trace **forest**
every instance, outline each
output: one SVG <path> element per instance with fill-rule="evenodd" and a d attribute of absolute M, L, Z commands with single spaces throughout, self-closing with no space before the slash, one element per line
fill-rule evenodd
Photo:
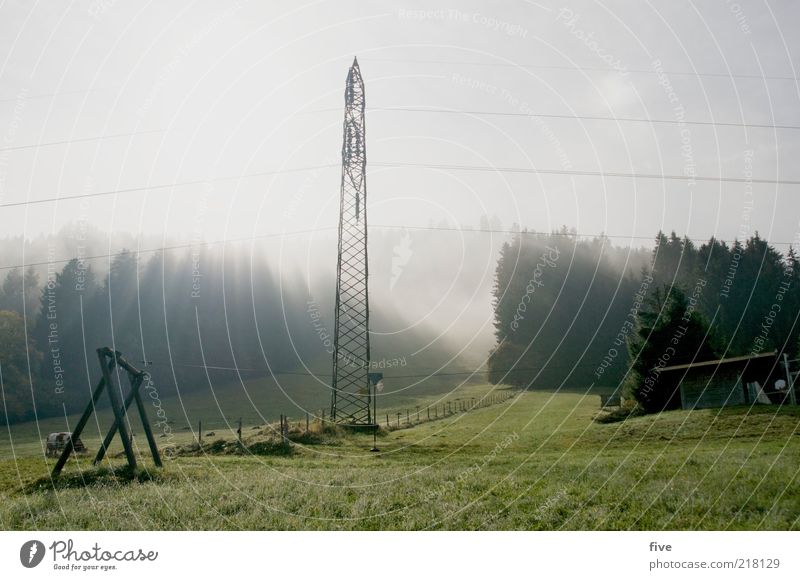
<path fill-rule="evenodd" d="M 581 239 L 566 229 L 549 234 L 522 232 L 501 248 L 494 291 L 496 345 L 489 358 L 489 379 L 494 383 L 584 391 L 589 387 L 633 393 L 644 370 L 652 363 L 660 325 L 676 325 L 692 335 L 683 338 L 679 352 L 670 358 L 669 365 L 724 357 L 780 351 L 794 355 L 798 348 L 800 301 L 800 260 L 792 247 L 783 254 L 758 235 L 730 244 L 713 238 L 699 245 L 685 237 L 658 232 L 652 251 L 615 247 L 608 238 Z"/>
<path fill-rule="evenodd" d="M 103 345 L 112 345 L 136 365 L 147 370 L 158 385 L 202 385 L 225 376 L 247 378 L 296 367 L 298 359 L 314 356 L 320 350 L 320 341 L 306 322 L 308 297 L 305 292 L 281 293 L 265 261 L 256 257 L 251 261 L 245 254 L 204 249 L 200 252 L 184 252 L 179 255 L 161 252 L 139 259 L 136 254 L 125 250 L 112 258 L 108 273 L 99 277 L 90 262 L 73 259 L 63 264 L 48 264 L 46 274 L 41 277 L 33 268 L 9 270 L 0 293 L 0 329 L 6 420 L 13 422 L 77 411 L 85 406 L 98 366 L 95 349 Z"/>
<path fill-rule="evenodd" d="M 615 244 L 606 237 L 585 239 L 564 228 L 547 234 L 522 230 L 492 247 L 480 230 L 463 232 L 464 245 L 457 259 L 438 231 L 376 239 L 371 278 L 376 335 L 373 359 L 402 359 L 406 368 L 394 370 L 398 376 L 486 368 L 491 383 L 537 388 L 608 392 L 633 388 L 659 350 L 653 329 L 664 316 L 687 317 L 696 336 L 685 338 L 671 365 L 696 357 L 723 357 L 779 350 L 795 354 L 798 342 L 800 264 L 794 250 L 778 251 L 758 235 L 729 244 L 713 238 L 702 243 L 659 231 L 652 250 Z M 311 284 L 284 271 L 280 279 L 273 258 L 252 250 L 200 247 L 174 252 L 119 251 L 100 263 L 85 259 L 49 260 L 35 268 L 7 268 L 0 289 L 0 364 L 5 412 L 0 421 L 11 423 L 79 411 L 85 405 L 98 374 L 95 349 L 106 344 L 123 352 L 131 362 L 146 369 L 160 387 L 170 394 L 285 372 L 326 372 L 330 364 L 331 292 L 311 295 Z M 431 285 L 432 273 L 451 268 L 446 287 Z M 475 341 L 493 320 L 496 343 Z M 332 280 L 321 274 L 317 288 L 332 289 Z M 403 320 L 433 318 L 432 328 Z M 418 380 L 397 380 L 393 384 L 402 390 Z M 457 385 L 460 374 L 438 377 Z M 463 325 L 443 329 L 448 319 Z M 497 265 L 491 289 L 492 265 Z M 486 323 L 480 321 L 486 304 Z"/>
<path fill-rule="evenodd" d="M 0 413 L 0 422 L 16 422 L 82 411 L 99 376 L 96 348 L 109 345 L 122 352 L 131 363 L 149 372 L 161 395 L 178 399 L 181 394 L 203 390 L 211 395 L 215 388 L 283 374 L 307 378 L 321 405 L 330 400 L 324 389 L 331 368 L 334 294 L 335 238 L 320 238 L 313 247 L 290 239 L 282 256 L 275 253 L 275 244 L 173 245 L 155 252 L 134 249 L 163 245 L 163 241 L 120 235 L 115 242 L 131 249 L 110 250 L 102 232 L 69 228 L 34 241 L 0 240 L 0 260 L 8 264 L 33 263 L 25 268 L 5 267 L 0 288 L 0 358 L 6 414 Z M 388 377 L 403 377 L 387 382 L 386 397 L 445 389 L 458 375 L 426 378 L 426 373 L 464 371 L 482 363 L 491 338 L 488 334 L 471 361 L 451 336 L 475 337 L 468 331 L 460 331 L 457 323 L 488 327 L 491 314 L 488 302 L 494 251 L 486 236 L 475 231 L 462 232 L 463 246 L 457 257 L 439 232 L 392 232 L 373 234 L 370 281 L 373 364 Z M 453 321 L 475 295 L 485 304 L 484 319 L 463 315 L 444 333 L 441 320 Z M 289 393 L 277 393 L 286 400 L 285 408 L 262 410 L 271 415 L 293 409 Z M 281 389 L 274 381 L 262 381 L 263 388 Z M 84 257 L 61 261 L 60 255 Z M 439 280 L 431 272 L 448 273 Z"/>

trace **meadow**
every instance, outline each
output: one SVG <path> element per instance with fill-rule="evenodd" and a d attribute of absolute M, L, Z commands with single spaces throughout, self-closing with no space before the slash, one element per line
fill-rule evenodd
<path fill-rule="evenodd" d="M 124 469 L 118 442 L 101 468 L 93 468 L 87 456 L 71 461 L 58 481 L 48 477 L 53 461 L 42 458 L 35 428 L 16 426 L 15 452 L 0 459 L 0 525 L 3 529 L 280 530 L 365 530 L 480 529 L 512 530 L 679 529 L 781 530 L 800 529 L 800 409 L 761 407 L 668 412 L 603 425 L 592 420 L 598 414 L 598 395 L 534 391 L 520 392 L 495 388 L 494 392 L 514 395 L 504 402 L 435 420 L 383 431 L 378 438 L 379 452 L 371 452 L 371 434 L 328 432 L 294 444 L 285 454 L 219 453 L 235 444 L 233 431 L 218 432 L 199 449 L 192 447 L 192 434 L 181 434 L 183 452 L 166 461 L 163 469 L 153 468 L 142 438 L 140 468 L 135 472 Z M 467 395 L 479 396 L 490 387 L 474 386 Z M 431 400 L 419 399 L 423 418 Z M 252 428 L 245 441 L 259 433 Z"/>

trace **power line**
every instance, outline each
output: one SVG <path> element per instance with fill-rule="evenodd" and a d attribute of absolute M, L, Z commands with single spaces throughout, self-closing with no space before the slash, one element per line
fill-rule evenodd
<path fill-rule="evenodd" d="M 194 185 L 201 185 L 213 182 L 236 180 L 246 178 L 311 171 L 340 166 L 333 164 L 325 164 L 321 165 L 266 171 L 214 178 L 183 181 L 161 184 L 143 186 L 81 194 L 60 195 L 55 197 L 0 204 L 0 208 L 40 204 L 87 198 L 100 197 L 142 191 L 173 188 Z"/>
<path fill-rule="evenodd" d="M 112 139 L 123 137 L 161 133 L 167 132 L 166 128 L 153 130 L 141 131 L 103 135 L 87 137 L 65 140 L 15 146 L 0 148 L 0 152 L 39 148 L 75 143 Z"/>
<path fill-rule="evenodd" d="M 30 100 L 43 99 L 75 94 L 81 94 L 109 90 L 117 90 L 121 87 L 99 87 L 95 88 L 80 89 L 50 93 L 31 95 L 19 95 L 13 98 L 4 98 L 0 99 L 0 103 L 17 102 L 24 102 Z"/>
<path fill-rule="evenodd" d="M 612 117 L 580 115 L 508 112 L 415 107 L 372 107 L 367 111 L 443 114 L 535 118 L 541 118 L 611 122 L 621 122 L 678 125 L 715 126 L 757 129 L 800 130 L 798 125 L 721 122 L 713 121 L 680 121 L 672 119 L 654 119 L 623 117 Z M 152 130 L 110 134 L 47 142 L 6 147 L 0 148 L 0 152 L 41 148 L 53 146 L 88 142 L 143 135 L 165 133 L 167 129 Z M 330 112 L 340 112 L 340 108 L 312 109 L 305 113 Z"/>
<path fill-rule="evenodd" d="M 655 236 L 642 236 L 599 233 L 557 232 L 542 232 L 513 229 L 498 229 L 478 228 L 460 227 L 426 226 L 386 225 L 376 225 L 369 228 L 389 229 L 427 230 L 442 231 L 449 231 L 467 233 L 488 233 L 525 235 L 547 237 L 553 236 L 558 237 L 590 238 L 597 239 L 607 238 L 614 239 L 647 240 L 651 241 L 655 239 Z M 681 240 L 686 239 L 693 242 L 705 243 L 710 240 L 703 238 L 696 238 L 682 237 Z M 782 242 L 770 241 L 769 243 L 773 245 L 783 245 L 788 246 L 795 245 L 797 242 Z M 725 240 L 716 240 L 722 242 Z"/>
<path fill-rule="evenodd" d="M 433 64 L 479 66 L 494 68 L 536 69 L 549 70 L 563 70 L 577 72 L 589 71 L 621 74 L 622 70 L 606 67 L 578 66 L 568 65 L 523 64 L 505 63 L 493 63 L 470 61 L 453 61 L 426 59 L 399 59 L 387 58 L 383 59 L 373 58 L 364 58 L 363 61 L 372 62 L 395 62 L 411 64 Z M 684 71 L 658 71 L 650 69 L 625 68 L 624 72 L 639 74 L 660 74 L 678 76 L 719 78 L 729 79 L 734 78 L 760 80 L 772 80 L 795 81 L 800 80 L 794 76 L 769 75 Z"/>
<path fill-rule="evenodd" d="M 472 171 L 498 173 L 536 174 L 551 175 L 566 175 L 586 177 L 671 180 L 715 182 L 752 183 L 778 185 L 800 185 L 799 180 L 775 180 L 755 178 L 742 178 L 723 176 L 697 176 L 670 174 L 612 172 L 598 171 L 585 171 L 558 169 L 507 167 L 406 162 L 379 162 L 371 162 L 372 166 L 392 168 L 407 168 L 411 167 L 457 171 Z M 184 181 L 81 194 L 65 195 L 47 198 L 0 204 L 0 208 L 42 204 L 85 198 L 91 198 L 143 191 L 204 184 L 212 182 L 235 180 L 254 177 L 312 171 L 327 168 L 340 167 L 336 164 L 322 164 L 322 165 L 249 173 L 232 176 Z"/>
<path fill-rule="evenodd" d="M 459 114 L 481 116 L 497 116 L 563 119 L 615 122 L 625 122 L 658 124 L 735 127 L 742 128 L 752 128 L 800 130 L 800 125 L 780 125 L 749 123 L 736 123 L 730 122 L 678 120 L 622 117 L 613 117 L 578 115 L 506 112 L 471 110 L 455 110 L 436 108 L 408 107 L 371 107 L 370 111 L 382 111 L 415 112 L 445 114 Z"/>
<path fill-rule="evenodd" d="M 336 230 L 338 226 L 328 226 L 311 229 L 210 241 L 182 244 L 137 250 L 126 250 L 113 253 L 29 263 L 0 267 L 0 271 L 28 267 L 67 263 L 78 258 L 80 262 L 113 258 L 128 253 L 137 255 L 215 245 L 262 239 L 299 235 Z M 406 229 L 412 230 L 459 232 L 467 234 L 476 233 L 506 234 L 545 237 L 567 237 L 600 239 L 604 238 L 640 240 L 654 240 L 654 236 L 617 235 L 602 233 L 554 232 L 541 232 L 513 229 L 467 228 L 436 226 L 423 226 L 389 225 L 370 225 L 369 229 L 386 230 Z M 771 246 L 794 246 L 796 242 L 786 242 L 768 241 Z M 702 238 L 686 238 L 692 242 L 705 243 L 710 240 Z M 718 241 L 725 242 L 716 238 Z"/>
<path fill-rule="evenodd" d="M 454 61 L 427 59 L 371 58 L 362 58 L 362 62 L 392 62 L 412 64 L 434 64 L 476 66 L 495 68 L 558 70 L 577 72 L 589 72 L 620 73 L 620 70 L 606 67 L 563 65 L 496 63 L 469 61 Z M 626 68 L 625 71 L 636 74 L 662 74 L 678 76 L 720 78 L 729 79 L 733 78 L 757 80 L 768 80 L 797 81 L 799 77 L 791 76 L 729 73 L 686 71 L 658 71 L 650 69 Z M 0 103 L 23 101 L 110 90 L 117 90 L 121 87 L 112 86 L 81 89 L 32 95 L 21 95 L 17 97 L 0 99 Z"/>
<path fill-rule="evenodd" d="M 800 185 L 800 180 L 777 180 L 740 178 L 724 176 L 717 177 L 709 176 L 698 176 L 671 174 L 637 173 L 594 171 L 581 171 L 573 170 L 486 166 L 420 163 L 410 162 L 371 162 L 371 166 L 390 167 L 415 167 L 431 169 L 441 169 L 459 171 L 472 171 L 502 173 L 566 175 L 589 177 L 616 178 L 649 179 L 715 182 L 752 183 L 780 185 Z"/>
<path fill-rule="evenodd" d="M 0 271 L 24 267 L 39 266 L 66 263 L 76 259 L 81 262 L 88 261 L 113 258 L 128 253 L 137 255 L 191 248 L 202 246 L 211 246 L 221 244 L 234 243 L 259 239 L 299 235 L 328 230 L 336 230 L 335 226 L 312 229 L 259 235 L 222 240 L 204 241 L 186 244 L 182 244 L 137 250 L 124 250 L 119 252 L 81 257 L 73 257 L 65 259 L 53 260 L 42 262 L 36 262 L 11 266 L 6 266 L 0 267 Z"/>

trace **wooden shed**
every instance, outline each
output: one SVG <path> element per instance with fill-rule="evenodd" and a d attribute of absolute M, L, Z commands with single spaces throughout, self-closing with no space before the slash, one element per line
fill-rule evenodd
<path fill-rule="evenodd" d="M 743 356 L 671 366 L 662 368 L 659 374 L 659 381 L 669 386 L 671 391 L 679 389 L 682 409 L 714 408 L 737 405 L 795 403 L 794 392 L 790 392 L 790 386 L 784 365 L 777 352 L 771 352 L 754 355 Z"/>

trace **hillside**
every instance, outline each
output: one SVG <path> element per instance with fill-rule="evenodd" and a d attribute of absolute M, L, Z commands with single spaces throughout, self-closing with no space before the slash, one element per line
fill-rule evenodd
<path fill-rule="evenodd" d="M 319 445 L 296 445 L 290 457 L 199 454 L 169 460 L 165 469 L 139 472 L 134 481 L 72 463 L 53 489 L 42 460 L 33 456 L 1 460 L 0 519 L 7 529 L 578 529 L 799 529 L 800 499 L 796 485 L 800 415 L 798 409 L 749 408 L 669 412 L 602 426 L 593 422 L 599 399 L 591 395 L 527 392 L 503 403 L 381 435 L 378 443 L 381 453 L 369 453 L 372 442 L 368 435 L 341 436 Z M 476 396 L 488 388 L 471 386 L 462 396 Z"/>

